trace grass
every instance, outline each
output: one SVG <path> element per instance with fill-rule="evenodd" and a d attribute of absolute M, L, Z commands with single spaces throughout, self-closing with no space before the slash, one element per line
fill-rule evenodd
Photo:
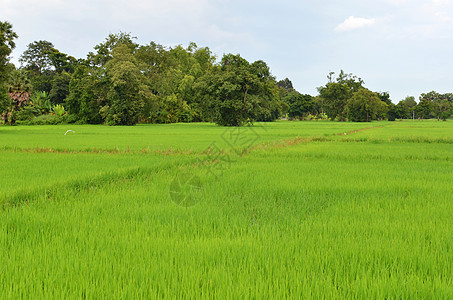
<path fill-rule="evenodd" d="M 141 125 L 130 127 L 111 127 L 95 125 L 62 125 L 1 127 L 0 133 L 0 149 L 20 151 L 26 150 L 33 151 L 61 151 L 122 152 L 139 151 L 152 152 L 169 150 L 194 151 L 203 151 L 213 143 L 217 143 L 221 148 L 229 146 L 225 140 L 228 135 L 239 132 L 242 137 L 267 142 L 295 137 L 326 136 L 332 135 L 338 132 L 349 131 L 370 126 L 370 124 L 362 124 L 340 123 L 334 126 L 329 122 L 311 122 L 301 126 L 295 122 L 277 122 L 273 123 L 259 123 L 252 127 L 234 128 L 226 128 L 207 123 L 156 125 Z M 71 133 L 64 135 L 68 129 L 75 131 L 75 134 Z"/>
<path fill-rule="evenodd" d="M 453 297 L 453 205 L 452 201 L 453 145 L 441 141 L 451 136 L 453 122 L 425 122 L 363 124 L 319 122 L 280 122 L 269 125 L 257 140 L 248 130 L 255 147 L 246 152 L 228 151 L 227 141 L 218 137 L 226 130 L 207 124 L 186 124 L 116 128 L 87 126 L 97 149 L 122 149 L 114 152 L 90 151 L 94 146 L 74 141 L 65 146 L 59 135 L 61 127 L 1 127 L 0 134 L 14 136 L 9 144 L 3 140 L 0 163 L 5 175 L 0 180 L 3 209 L 0 213 L 0 298 L 236 298 L 432 298 L 449 299 Z M 188 173 L 200 179 L 201 189 L 191 191 L 197 204 L 187 208 L 173 203 L 168 191 L 176 175 Z M 143 148 L 153 146 L 133 135 L 135 130 L 163 145 L 160 151 L 142 152 Z M 36 147 L 67 149 L 68 153 L 36 151 Z M 216 140 L 220 149 L 205 150 Z M 109 143 L 107 136 L 121 144 Z M 174 152 L 161 152 L 171 146 Z"/>

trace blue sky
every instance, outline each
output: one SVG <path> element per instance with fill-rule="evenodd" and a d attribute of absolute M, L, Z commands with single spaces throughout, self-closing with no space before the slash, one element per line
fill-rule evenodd
<path fill-rule="evenodd" d="M 288 0 L 279 1 L 195 0 L 130 0 L 126 1 L 112 0 L 0 0 L 0 20 L 11 22 L 19 37 L 13 56 L 14 63 L 29 43 L 38 40 L 49 40 L 61 51 L 79 58 L 84 56 L 111 33 L 130 32 L 143 44 L 154 41 L 165 46 L 195 42 L 200 46 L 207 46 L 220 57 L 225 53 L 238 53 L 250 61 L 261 59 L 267 62 L 277 79 L 290 78 L 299 92 L 317 95 L 317 87 L 325 85 L 329 71 L 337 72 L 341 69 L 362 78 L 368 88 L 374 91 L 388 91 L 394 103 L 409 95 L 418 98 L 419 94 L 433 90 L 443 93 L 453 91 L 453 0 L 356 0 L 336 1 L 308 0 L 304 1 Z"/>

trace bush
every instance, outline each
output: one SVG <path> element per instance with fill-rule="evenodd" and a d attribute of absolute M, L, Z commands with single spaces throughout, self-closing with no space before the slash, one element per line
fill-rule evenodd
<path fill-rule="evenodd" d="M 46 114 L 34 118 L 30 120 L 23 121 L 19 121 L 18 124 L 27 125 L 55 125 L 59 124 L 66 123 L 66 115 L 62 116 L 58 116 L 54 114 Z"/>
<path fill-rule="evenodd" d="M 30 105 L 24 107 L 18 112 L 17 117 L 17 121 L 30 121 L 41 114 L 41 113 L 40 109 Z"/>
<path fill-rule="evenodd" d="M 77 115 L 73 114 L 68 114 L 64 115 L 65 119 L 65 123 L 71 124 L 75 123 L 82 124 L 84 123 L 80 120 L 79 120 Z"/>

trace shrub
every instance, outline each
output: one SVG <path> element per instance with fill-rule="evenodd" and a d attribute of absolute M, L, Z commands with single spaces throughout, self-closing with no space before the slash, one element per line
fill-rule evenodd
<path fill-rule="evenodd" d="M 30 120 L 22 121 L 18 122 L 19 124 L 28 125 L 54 125 L 61 124 L 66 122 L 66 115 L 60 116 L 59 116 L 55 114 L 44 114 L 46 115 L 41 115 Z"/>

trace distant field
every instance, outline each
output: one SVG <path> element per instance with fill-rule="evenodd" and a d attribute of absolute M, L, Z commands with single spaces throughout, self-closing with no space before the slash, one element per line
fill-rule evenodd
<path fill-rule="evenodd" d="M 320 122 L 276 122 L 239 130 L 207 124 L 148 125 L 129 127 L 83 126 L 0 127 L 0 203 L 3 209 L 0 213 L 0 298 L 217 298 L 362 298 L 453 298 L 453 122 L 419 121 L 348 123 Z M 76 132 L 64 136 L 68 128 Z"/>
<path fill-rule="evenodd" d="M 145 150 L 150 151 L 174 149 L 200 151 L 204 150 L 214 142 L 224 148 L 228 146 L 221 136 L 236 129 L 221 127 L 214 124 L 202 123 L 184 124 L 180 123 L 167 125 L 139 125 L 131 127 L 112 127 L 96 125 L 67 125 L 2 127 L 0 131 L 0 149 L 21 149 L 50 148 L 60 150 L 117 150 L 124 151 L 131 150 L 136 151 Z M 314 136 L 327 136 L 341 132 L 345 132 L 371 126 L 370 124 L 337 123 L 327 122 L 307 122 L 301 127 L 301 123 L 291 122 L 276 122 L 274 123 L 259 123 L 252 127 L 243 127 L 238 129 L 243 137 L 258 137 L 257 142 L 268 142 L 283 139 L 293 138 L 297 136 L 305 137 Z M 70 132 L 65 136 L 66 130 L 74 130 L 75 134 Z"/>

